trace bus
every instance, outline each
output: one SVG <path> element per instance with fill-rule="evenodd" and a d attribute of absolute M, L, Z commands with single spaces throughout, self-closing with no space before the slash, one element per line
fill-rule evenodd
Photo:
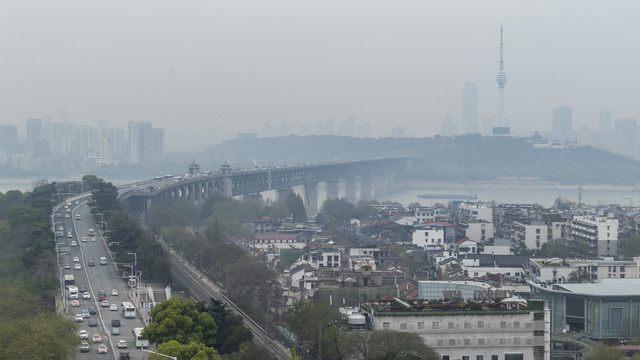
<path fill-rule="evenodd" d="M 73 274 L 65 274 L 64 277 L 64 282 L 65 288 L 67 288 L 72 285 L 75 285 L 75 281 L 74 276 Z"/>
<path fill-rule="evenodd" d="M 137 317 L 136 316 L 136 310 L 134 306 L 131 302 L 122 302 L 121 305 L 123 317 L 128 319 Z"/>
<path fill-rule="evenodd" d="M 136 348 L 147 348 L 149 345 L 149 340 L 142 336 L 142 332 L 144 328 L 134 328 L 133 331 L 134 336 L 134 340 Z"/>

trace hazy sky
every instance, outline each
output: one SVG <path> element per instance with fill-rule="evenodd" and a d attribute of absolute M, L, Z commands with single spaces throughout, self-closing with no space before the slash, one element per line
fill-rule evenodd
<path fill-rule="evenodd" d="M 0 123 L 24 124 L 25 119 L 49 114 L 54 121 L 64 109 L 70 122 L 92 124 L 107 119 L 112 126 L 124 126 L 131 120 L 152 121 L 154 127 L 164 127 L 168 151 L 212 145 L 246 131 L 261 132 L 265 120 L 275 124 L 286 121 L 297 131 L 300 124 L 332 119 L 334 124 L 353 114 L 358 122 L 370 121 L 374 136 L 390 136 L 393 125 L 404 125 L 411 136 L 430 136 L 440 133 L 442 120 L 448 112 L 460 121 L 462 89 L 466 80 L 478 85 L 478 118 L 497 118 L 497 86 L 494 78 L 498 70 L 500 22 L 505 26 L 506 116 L 511 119 L 512 133 L 527 135 L 535 130 L 550 131 L 552 109 L 564 104 L 573 107 L 574 129 L 584 125 L 597 128 L 599 109 L 610 108 L 614 117 L 640 117 L 639 1 L 407 1 L 341 0 L 303 1 L 231 0 L 227 1 L 9 0 L 0 2 Z"/>

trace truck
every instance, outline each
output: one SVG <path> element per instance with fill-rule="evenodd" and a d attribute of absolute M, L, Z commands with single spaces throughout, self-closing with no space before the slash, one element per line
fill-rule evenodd
<path fill-rule="evenodd" d="M 89 229 L 88 231 L 88 235 L 90 236 L 94 236 L 95 234 L 94 229 Z"/>
<path fill-rule="evenodd" d="M 70 285 L 69 288 L 69 294 L 71 299 L 78 299 L 78 287 L 74 285 Z"/>

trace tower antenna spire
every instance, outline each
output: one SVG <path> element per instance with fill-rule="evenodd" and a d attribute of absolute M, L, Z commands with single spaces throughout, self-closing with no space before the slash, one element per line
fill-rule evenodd
<path fill-rule="evenodd" d="M 503 27 L 501 22 L 500 35 L 500 69 L 501 71 L 504 70 L 503 65 Z"/>

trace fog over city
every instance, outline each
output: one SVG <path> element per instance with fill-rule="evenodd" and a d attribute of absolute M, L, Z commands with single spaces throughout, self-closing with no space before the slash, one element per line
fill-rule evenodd
<path fill-rule="evenodd" d="M 408 136 L 432 136 L 441 133 L 443 119 L 450 113 L 459 124 L 465 81 L 477 85 L 479 130 L 484 118 L 497 118 L 498 94 L 496 79 L 499 63 L 500 25 L 504 26 L 504 68 L 508 78 L 505 88 L 505 115 L 515 136 L 551 131 L 553 109 L 566 104 L 573 108 L 573 128 L 597 128 L 600 109 L 610 109 L 612 119 L 640 117 L 637 36 L 640 30 L 638 1 L 567 1 L 332 1 L 310 2 L 286 1 L 58 1 L 32 0 L 0 3 L 0 97 L 0 124 L 17 124 L 23 134 L 26 118 L 47 117 L 58 122 L 62 111 L 70 123 L 95 125 L 102 121 L 125 129 L 129 121 L 150 121 L 155 128 L 165 128 L 166 152 L 194 151 L 234 137 L 239 132 L 263 132 L 265 121 L 278 128 L 285 121 L 293 133 L 315 128 L 318 121 L 333 120 L 333 133 L 339 135 L 338 122 L 353 116 L 357 124 L 368 122 L 371 130 L 361 136 L 390 137 L 394 126 L 403 126 Z"/>

